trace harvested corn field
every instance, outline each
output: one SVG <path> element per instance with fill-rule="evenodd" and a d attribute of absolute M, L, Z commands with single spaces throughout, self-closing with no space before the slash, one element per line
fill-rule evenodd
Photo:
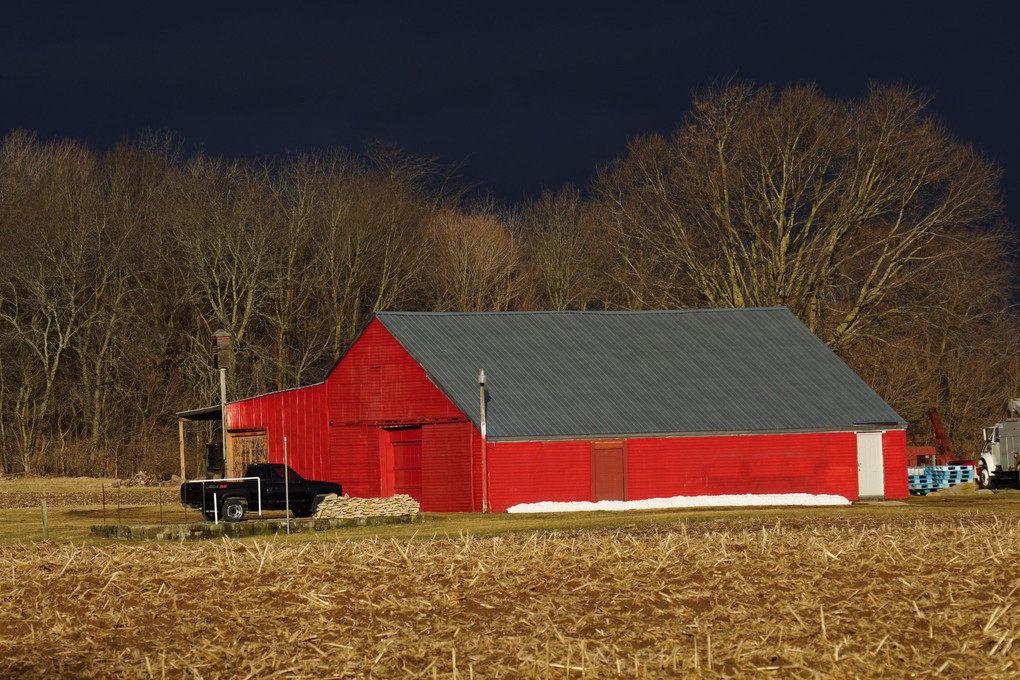
<path fill-rule="evenodd" d="M 0 546 L 4 606 L 0 618 L 0 677 L 237 678 L 420 677 L 424 678 L 739 677 L 767 674 L 776 677 L 1014 677 L 1020 669 L 1020 609 L 1011 606 L 1020 584 L 1020 523 L 1015 516 L 905 514 L 894 518 L 842 517 L 767 523 L 745 520 L 611 530 L 525 533 L 487 538 L 376 539 L 299 543 L 264 541 L 85 546 L 41 544 Z"/>
<path fill-rule="evenodd" d="M 49 507 L 75 507 L 106 504 L 113 506 L 119 504 L 156 504 L 162 495 L 163 503 L 179 502 L 179 484 L 164 483 L 162 487 L 131 485 L 115 479 L 75 478 L 27 478 L 0 480 L 0 509 L 31 508 L 39 507 L 41 498 L 46 498 Z"/>

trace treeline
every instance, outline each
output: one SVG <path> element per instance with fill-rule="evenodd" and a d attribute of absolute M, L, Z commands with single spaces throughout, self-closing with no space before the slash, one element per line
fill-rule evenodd
<path fill-rule="evenodd" d="M 924 113 L 926 100 L 905 87 L 875 87 L 859 101 L 833 101 L 809 86 L 774 90 L 739 84 L 702 93 L 672 137 L 640 136 L 584 188 L 564 187 L 511 207 L 469 197 L 438 161 L 375 147 L 363 155 L 326 153 L 255 162 L 184 153 L 171 137 L 151 136 L 101 153 L 73 141 L 41 142 L 28 132 L 14 131 L 0 142 L 0 462 L 3 472 L 122 475 L 143 468 L 164 474 L 176 468 L 175 410 L 218 402 L 218 381 L 210 366 L 211 332 L 224 328 L 233 339 L 230 399 L 319 381 L 376 310 L 468 311 L 554 309 L 641 309 L 786 305 L 908 419 L 923 444 L 930 441 L 923 411 L 937 405 L 960 449 L 974 454 L 980 425 L 1001 414 L 1007 396 L 1018 396 L 1020 322 L 1010 308 L 1015 296 L 1015 234 L 1003 215 L 998 169 Z"/>

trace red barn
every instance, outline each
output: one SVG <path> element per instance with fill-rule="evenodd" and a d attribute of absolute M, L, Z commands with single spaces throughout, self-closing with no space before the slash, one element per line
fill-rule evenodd
<path fill-rule="evenodd" d="M 907 497 L 905 421 L 785 308 L 634 312 L 378 313 L 322 383 L 226 404 L 227 471 L 234 474 L 251 460 L 283 461 L 285 439 L 289 463 L 304 476 L 340 482 L 351 496 L 370 497 L 406 493 L 419 500 L 424 511 L 502 511 L 518 503 L 730 494 L 803 493 L 892 498 Z"/>

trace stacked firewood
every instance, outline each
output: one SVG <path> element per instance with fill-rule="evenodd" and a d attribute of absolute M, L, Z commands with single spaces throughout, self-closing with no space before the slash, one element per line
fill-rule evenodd
<path fill-rule="evenodd" d="M 346 495 L 342 497 L 330 493 L 319 505 L 314 517 L 316 519 L 353 519 L 360 518 L 414 516 L 419 513 L 419 503 L 408 495 L 400 494 L 387 498 L 353 498 Z"/>

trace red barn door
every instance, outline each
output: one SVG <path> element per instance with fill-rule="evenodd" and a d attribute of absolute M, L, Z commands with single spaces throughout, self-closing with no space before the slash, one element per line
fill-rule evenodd
<path fill-rule="evenodd" d="M 422 492 L 422 427 L 381 430 L 382 445 L 380 449 L 380 480 L 381 496 L 388 497 L 397 494 L 406 494 L 421 502 Z"/>
<path fill-rule="evenodd" d="M 624 441 L 597 441 L 592 443 L 592 500 L 596 502 L 602 500 L 626 500 L 626 455 Z"/>

